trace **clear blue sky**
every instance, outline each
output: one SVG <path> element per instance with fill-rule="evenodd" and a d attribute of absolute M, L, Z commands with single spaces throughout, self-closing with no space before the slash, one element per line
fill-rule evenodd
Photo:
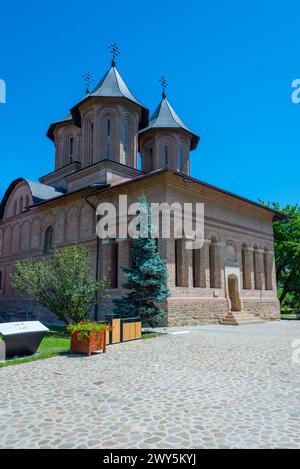
<path fill-rule="evenodd" d="M 300 189 L 300 106 L 291 102 L 291 82 L 300 76 L 299 34 L 300 26 L 300 1 L 252 0 L 200 0 L 104 1 L 54 1 L 2 2 L 0 13 L 0 78 L 7 82 L 7 105 L 0 104 L 0 197 L 12 180 L 21 176 L 35 180 L 54 169 L 54 146 L 44 135 L 50 123 L 65 116 L 70 108 L 83 96 L 84 88 L 81 76 L 87 67 L 97 81 L 106 71 L 111 61 L 107 46 L 112 40 L 118 42 L 122 53 L 118 61 L 118 69 L 135 96 L 153 112 L 160 98 L 159 77 L 164 73 L 169 79 L 168 98 L 183 121 L 202 137 L 198 151 L 192 153 L 191 162 L 192 176 L 254 200 L 278 201 L 282 204 L 299 202 Z"/>

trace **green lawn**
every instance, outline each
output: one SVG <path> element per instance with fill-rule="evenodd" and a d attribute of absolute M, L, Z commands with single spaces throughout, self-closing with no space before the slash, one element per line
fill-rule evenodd
<path fill-rule="evenodd" d="M 8 366 L 13 365 L 35 361 L 49 358 L 68 353 L 70 350 L 70 338 L 68 333 L 65 328 L 57 327 L 51 327 L 50 331 L 47 334 L 43 340 L 36 354 L 32 356 L 22 358 L 18 358 L 10 359 L 5 362 L 0 362 L 0 368 Z M 142 334 L 142 339 L 149 339 L 157 336 L 159 334 L 153 333 L 147 333 Z"/>
<path fill-rule="evenodd" d="M 10 359 L 5 362 L 0 363 L 0 368 L 2 367 L 44 359 L 50 358 L 56 356 L 67 353 L 70 347 L 70 340 L 69 335 L 64 328 L 51 328 L 43 340 L 39 348 L 37 353 L 33 356 L 21 358 Z"/>
<path fill-rule="evenodd" d="M 296 315 L 292 313 L 281 313 L 281 319 L 291 319 L 295 320 L 298 319 Z"/>

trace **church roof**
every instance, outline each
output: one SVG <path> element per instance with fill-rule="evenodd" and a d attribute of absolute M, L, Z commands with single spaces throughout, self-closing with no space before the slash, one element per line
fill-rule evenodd
<path fill-rule="evenodd" d="M 84 102 L 89 99 L 93 97 L 118 98 L 123 98 L 129 100 L 137 105 L 142 108 L 142 117 L 143 125 L 147 125 L 148 119 L 148 111 L 143 105 L 138 102 L 131 92 L 121 76 L 113 63 L 108 71 L 100 81 L 93 91 L 89 94 L 81 101 L 71 109 L 71 114 L 76 125 L 79 126 L 81 125 L 81 118 L 79 110 L 79 106 Z"/>
<path fill-rule="evenodd" d="M 246 204 L 256 207 L 272 214 L 273 214 L 273 221 L 280 221 L 289 218 L 284 214 L 267 206 L 230 192 L 202 181 L 173 170 L 169 168 L 163 168 L 146 174 L 142 174 L 129 180 L 125 180 L 112 186 L 108 185 L 103 185 L 102 187 L 90 185 L 81 188 L 74 191 L 63 194 L 61 194 L 61 198 L 73 197 L 75 193 L 85 193 L 87 189 L 94 189 L 93 195 L 94 194 L 111 190 L 115 191 L 119 188 L 134 184 L 143 180 L 153 178 L 159 175 L 164 174 L 172 175 L 181 178 L 185 183 L 189 183 L 197 185 L 200 187 L 215 191 L 231 198 L 236 199 Z M 46 200 L 41 202 L 37 205 L 43 205 L 51 202 Z"/>
<path fill-rule="evenodd" d="M 51 124 L 46 134 L 47 137 L 53 141 L 54 141 L 54 131 L 56 126 L 62 124 L 72 123 L 73 120 L 72 117 L 71 113 L 67 113 L 69 114 L 64 118 Z"/>
<path fill-rule="evenodd" d="M 59 196 L 63 194 L 63 192 L 57 190 L 53 187 L 49 185 L 44 184 L 29 180 L 25 179 L 25 180 L 29 186 L 32 194 L 34 204 L 35 203 L 36 203 L 43 200 L 47 200 L 58 197 Z"/>
<path fill-rule="evenodd" d="M 141 130 L 140 134 L 141 133 L 151 130 L 160 128 L 161 129 L 182 129 L 188 132 L 192 135 L 191 149 L 195 149 L 197 146 L 200 139 L 201 138 L 196 135 L 184 124 L 175 111 L 165 96 L 164 95 L 161 101 L 150 119 L 149 126 L 146 128 Z"/>
<path fill-rule="evenodd" d="M 141 106 L 141 105 L 132 94 L 124 81 L 115 66 L 112 65 L 108 71 L 100 81 L 90 96 L 109 97 L 122 97 L 127 99 Z"/>
<path fill-rule="evenodd" d="M 18 184 L 25 182 L 29 186 L 34 204 L 46 201 L 63 195 L 63 192 L 57 191 L 54 187 L 44 184 L 22 178 L 18 178 L 12 182 L 6 191 L 0 205 L 0 219 L 3 218 L 4 213 L 6 205 L 10 196 Z"/>

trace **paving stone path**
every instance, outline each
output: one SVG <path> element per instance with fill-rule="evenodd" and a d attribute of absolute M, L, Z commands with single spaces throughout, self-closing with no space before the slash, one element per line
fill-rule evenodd
<path fill-rule="evenodd" d="M 109 347 L 106 355 L 98 354 L 91 357 L 61 357 L 0 369 L 0 448 L 300 448 L 300 364 L 292 363 L 293 341 L 300 338 L 300 321 L 278 323 L 267 323 L 242 327 L 212 326 L 186 328 L 190 333 L 160 336 L 156 338 Z"/>

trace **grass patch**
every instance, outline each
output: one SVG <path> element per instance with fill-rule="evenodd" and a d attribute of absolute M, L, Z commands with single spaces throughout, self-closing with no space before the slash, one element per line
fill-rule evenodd
<path fill-rule="evenodd" d="M 50 331 L 47 334 L 42 341 L 38 350 L 36 354 L 32 356 L 9 359 L 6 362 L 0 363 L 0 368 L 1 368 L 22 363 L 26 363 L 34 361 L 41 360 L 65 354 L 69 352 L 70 346 L 70 338 L 65 328 L 51 327 Z"/>
<path fill-rule="evenodd" d="M 281 313 L 281 319 L 291 319 L 296 320 L 299 318 L 295 315 L 297 314 L 291 313 Z"/>
<path fill-rule="evenodd" d="M 70 338 L 69 334 L 64 327 L 53 327 L 52 325 L 49 331 L 42 341 L 38 350 L 36 354 L 32 356 L 9 359 L 5 362 L 0 362 L 0 368 L 25 363 L 46 359 L 66 354 L 70 352 Z M 142 334 L 142 340 L 150 339 L 158 336 L 161 334 L 156 333 L 146 332 Z"/>
<path fill-rule="evenodd" d="M 142 335 L 141 339 L 145 340 L 157 337 L 162 334 L 157 333 L 146 332 L 142 333 Z"/>

